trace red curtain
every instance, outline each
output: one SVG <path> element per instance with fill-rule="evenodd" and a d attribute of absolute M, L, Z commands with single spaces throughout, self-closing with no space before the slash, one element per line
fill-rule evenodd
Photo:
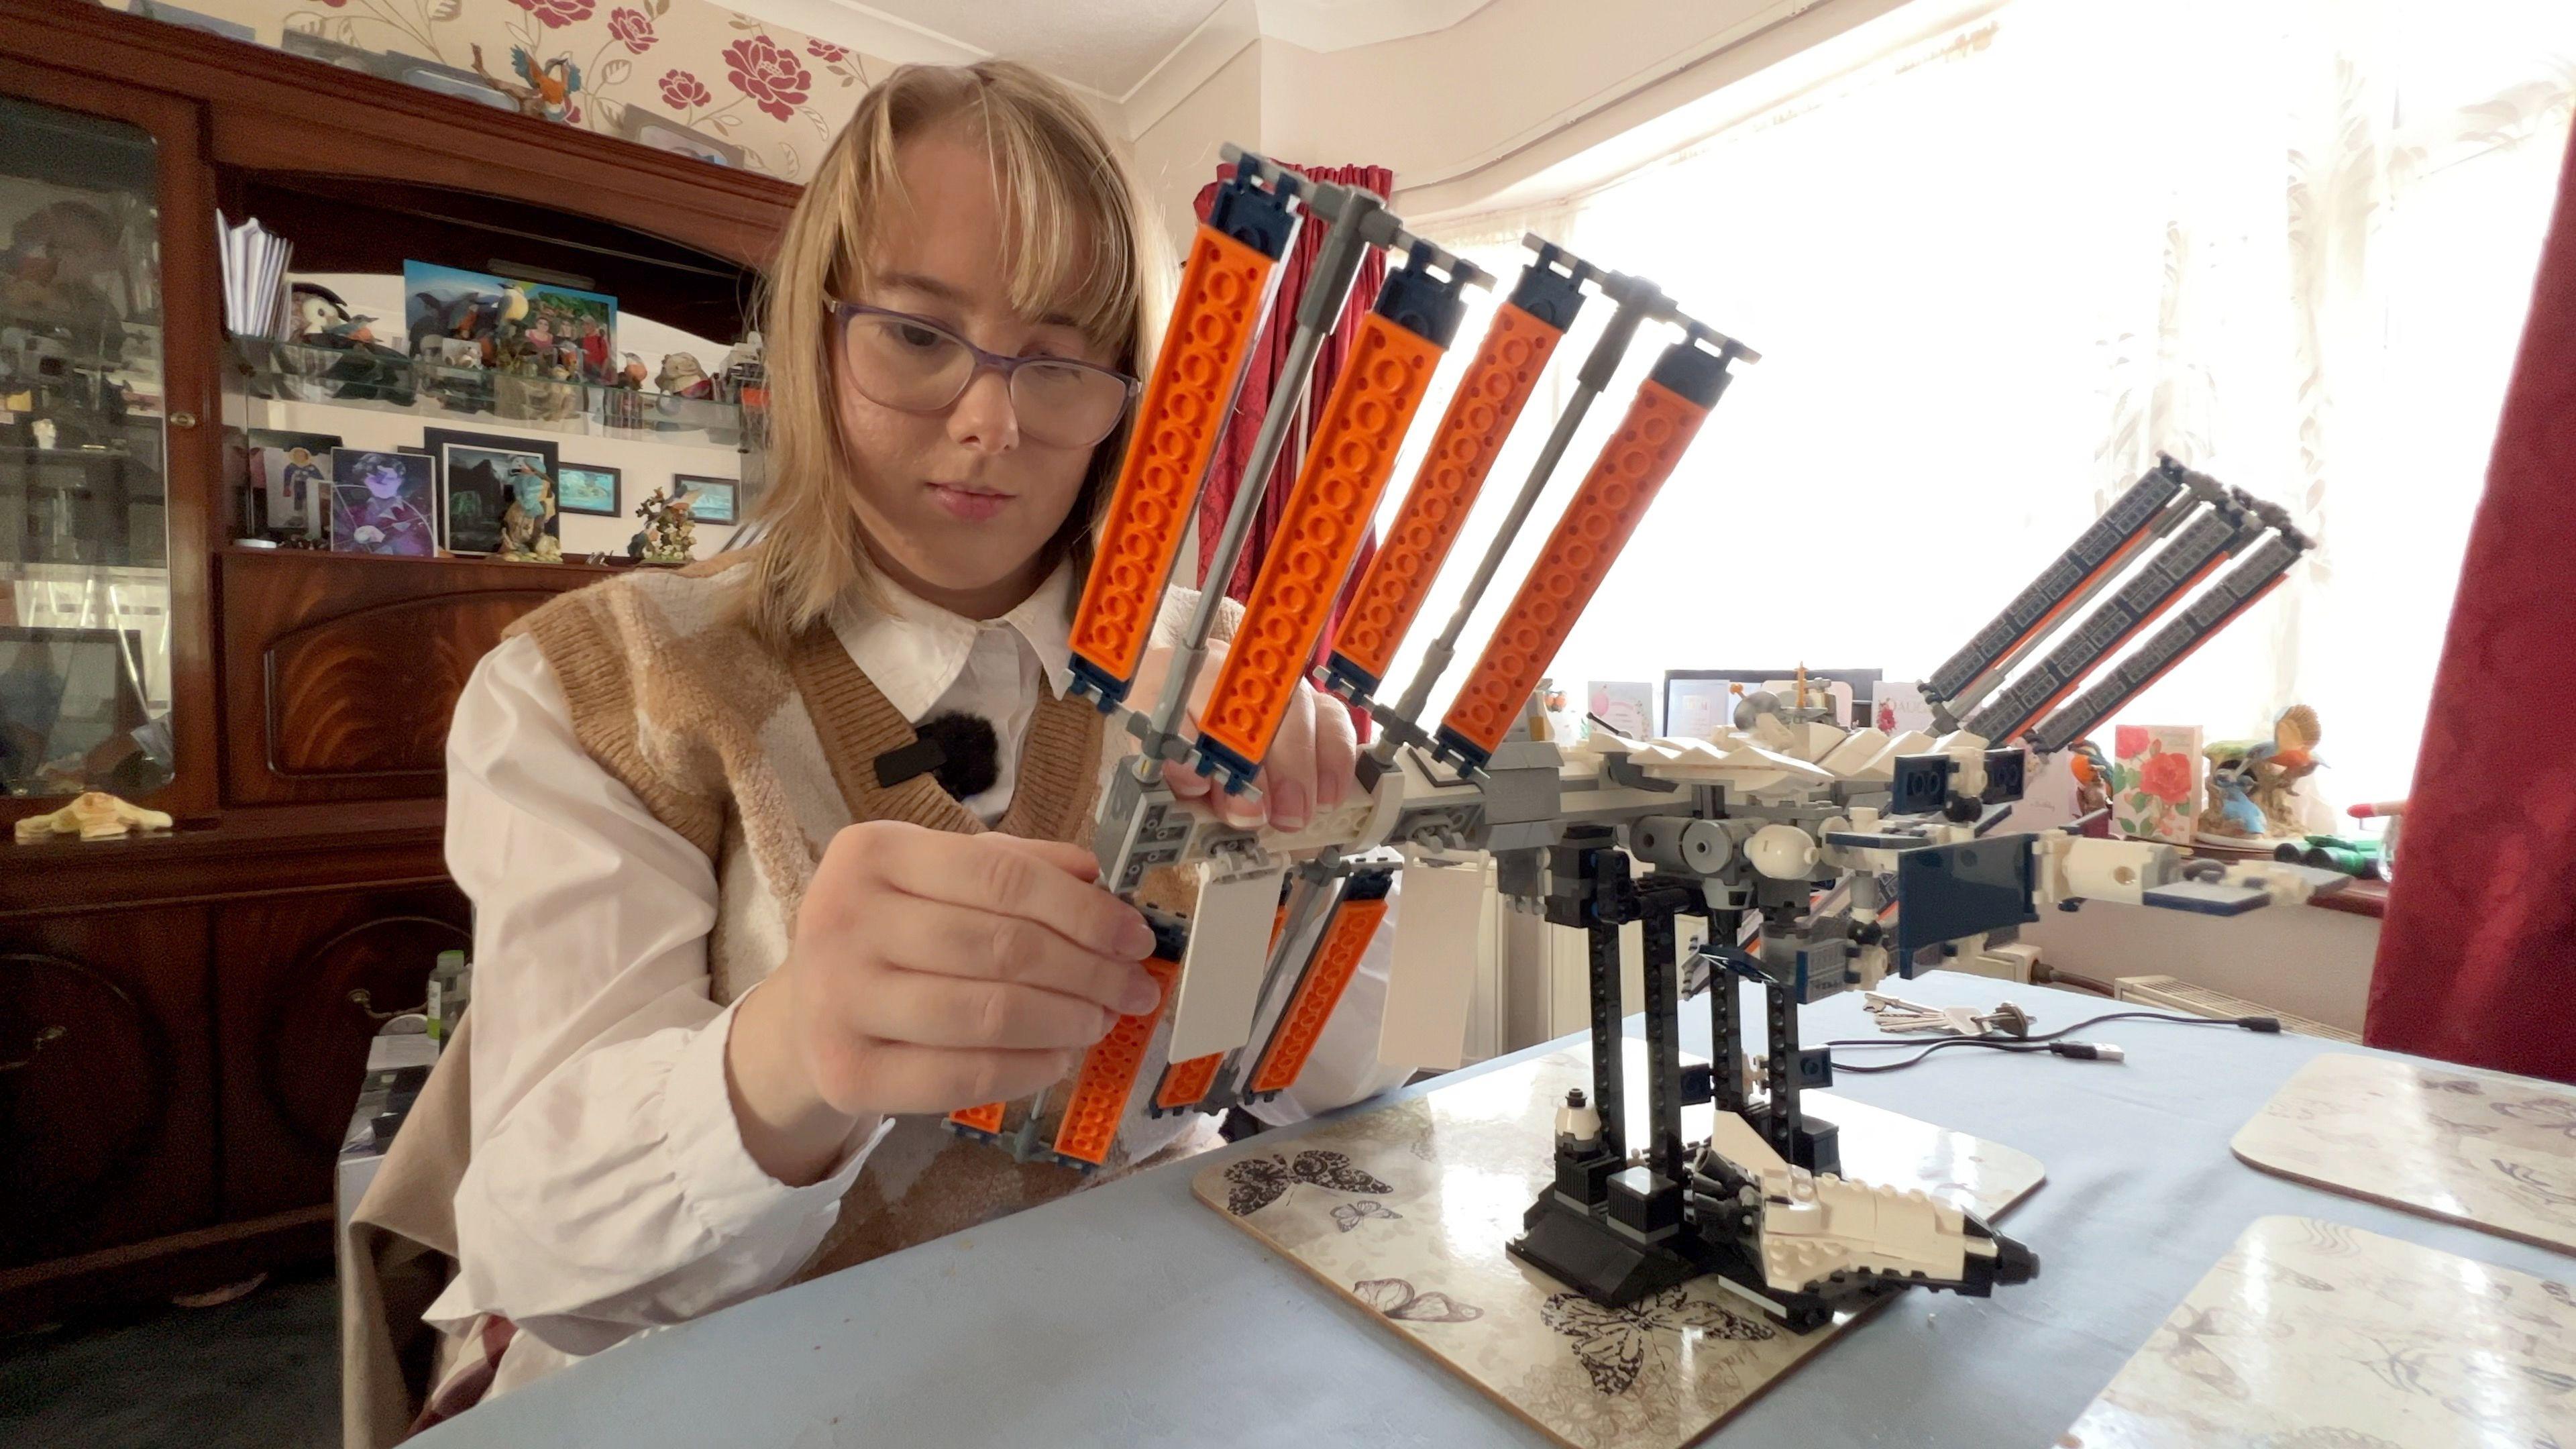
<path fill-rule="evenodd" d="M 1311 221 L 1301 229 L 1284 260 L 1270 318 L 1248 362 L 1238 410 L 1216 453 L 1198 517 L 1199 585 L 1206 588 L 1206 571 L 1238 489 L 1272 389 L 1285 362 L 1296 309 L 1300 306 L 1327 228 Z M 1384 250 L 1370 247 L 1354 281 L 1337 330 L 1320 348 L 1299 416 L 1289 434 L 1226 592 L 1239 599 L 1247 597 L 1286 507 L 1307 438 L 1343 368 L 1360 320 L 1374 303 L 1386 270 Z M 1392 170 L 1377 165 L 1291 167 L 1311 179 L 1365 188 L 1383 197 L 1392 189 Z M 1353 589 L 1374 554 L 1374 530 L 1362 542 L 1352 569 L 1319 642 L 1318 661 L 1328 653 Z M 1210 183 L 1197 195 L 1196 210 L 1202 221 L 1208 216 L 1217 187 Z"/>
<path fill-rule="evenodd" d="M 2404 821 L 2397 869 L 2376 963 L 2365 1033 L 2370 1045 L 2565 1081 L 2576 1081 L 2576 149 L 2570 149 L 2533 302 L 2468 546 Z"/>

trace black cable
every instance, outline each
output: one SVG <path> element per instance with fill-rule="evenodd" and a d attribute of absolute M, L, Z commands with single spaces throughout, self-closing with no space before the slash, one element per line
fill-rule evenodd
<path fill-rule="evenodd" d="M 2064 1041 L 2071 1033 L 2106 1022 L 2125 1020 L 2159 1021 L 2202 1026 L 2225 1025 L 2259 1033 L 2277 1033 L 2282 1029 L 2277 1018 L 2268 1016 L 2218 1018 L 2144 1011 L 2105 1013 L 2048 1033 L 2020 1038 L 1999 1036 L 1949 1037 L 1926 1043 L 1887 1038 L 1831 1040 L 1823 1044 L 1829 1048 L 1886 1048 L 1920 1046 L 1914 1055 L 1896 1061 L 1873 1064 L 1835 1062 L 1832 1069 L 1841 1073 L 1866 1074 L 1890 1072 L 1918 1064 L 1937 1051 L 1952 1047 L 1971 1047 L 2020 1053 L 2045 1052 L 2077 1059 L 2123 1060 L 2123 1054 L 2114 1045 Z"/>
<path fill-rule="evenodd" d="M 2075 1032 L 2109 1021 L 2130 1020 L 2162 1021 L 2194 1025 L 2228 1025 L 2259 1033 L 2278 1033 L 2281 1029 L 2278 1018 L 2270 1016 L 2214 1017 L 2147 1011 L 2128 1011 L 2097 1015 L 2051 1032 L 2022 1037 L 1950 1037 L 1949 1042 L 2022 1042 L 2041 1044 L 2061 1039 Z M 1857 1046 L 1880 1047 L 1899 1047 L 1920 1044 L 1900 1037 L 1881 1036 L 1876 1038 L 1831 1040 L 1823 1044 L 1829 1047 Z"/>

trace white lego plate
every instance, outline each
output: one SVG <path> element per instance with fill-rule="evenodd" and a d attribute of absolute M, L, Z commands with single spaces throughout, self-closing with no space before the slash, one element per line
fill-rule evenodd
<path fill-rule="evenodd" d="M 2418 1446 L 2546 1446 L 2576 1440 L 2576 1298 L 2567 1286 L 2334 1223 L 2277 1215 L 2257 1220 L 2057 1442 L 2064 1449 L 2414 1449 Z"/>
<path fill-rule="evenodd" d="M 1553 1117 L 1569 1088 L 1591 1084 L 1586 1053 L 1557 1052 L 1315 1130 L 1273 1148 L 1259 1138 L 1211 1156 L 1193 1181 L 1197 1197 L 1537 1428 L 1578 1449 L 1668 1449 L 1694 1441 L 1848 1326 L 1848 1318 L 1806 1336 L 1792 1335 L 1707 1277 L 1618 1311 L 1600 1309 L 1504 1252 L 1551 1171 Z M 1809 1096 L 1816 1114 L 1839 1124 L 1844 1167 L 1851 1178 L 1945 1194 L 1990 1218 L 2042 1182 L 2040 1163 L 2012 1149 L 1821 1093 Z M 1631 1142 L 1642 1142 L 1643 1043 L 1628 1041 Z M 1706 1137 L 1710 1108 L 1687 1109 L 1685 1133 Z"/>
<path fill-rule="evenodd" d="M 2546 1081 L 2389 1058 L 2336 1054 L 2316 1057 L 2300 1069 L 2232 1140 L 2235 1154 L 2250 1165 L 2301 1182 L 2562 1251 L 2576 1251 L 2576 1091 Z"/>

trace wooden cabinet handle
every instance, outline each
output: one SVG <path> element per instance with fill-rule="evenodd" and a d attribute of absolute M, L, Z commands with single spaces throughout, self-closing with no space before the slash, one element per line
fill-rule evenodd
<path fill-rule="evenodd" d="M 50 1024 L 36 1031 L 27 1056 L 11 1061 L 0 1061 L 0 1072 L 15 1071 L 32 1065 L 46 1045 L 67 1035 L 67 1028 L 59 1024 Z"/>

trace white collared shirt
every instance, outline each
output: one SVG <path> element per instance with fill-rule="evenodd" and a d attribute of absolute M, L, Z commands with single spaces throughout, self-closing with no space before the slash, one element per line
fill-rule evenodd
<path fill-rule="evenodd" d="M 686 1320 L 780 1286 L 811 1256 L 883 1132 L 862 1134 L 823 1181 L 791 1188 L 766 1175 L 741 1144 L 723 1062 L 733 1009 L 710 1000 L 707 943 L 720 901 L 713 865 L 580 748 L 561 687 L 533 639 L 518 635 L 486 654 L 457 703 L 448 745 L 447 861 L 475 908 L 470 1166 L 456 1199 L 461 1271 L 425 1316 L 453 1335 L 486 1313 L 508 1317 L 526 1331 L 504 1362 L 503 1382 L 515 1384 L 565 1356 L 593 1353 L 641 1329 Z M 1017 757 L 1046 679 L 1064 677 L 1076 581 L 1062 567 L 1027 601 L 997 621 L 970 621 L 904 594 L 883 611 L 844 609 L 832 625 L 855 662 L 910 722 L 957 710 L 992 721 L 1000 751 L 996 784 L 961 803 L 991 824 L 1010 804 Z M 1280 1124 L 1370 1096 L 1404 1080 L 1375 1056 L 1393 933 L 1391 919 L 1368 952 L 1294 1089 L 1252 1110 Z"/>

